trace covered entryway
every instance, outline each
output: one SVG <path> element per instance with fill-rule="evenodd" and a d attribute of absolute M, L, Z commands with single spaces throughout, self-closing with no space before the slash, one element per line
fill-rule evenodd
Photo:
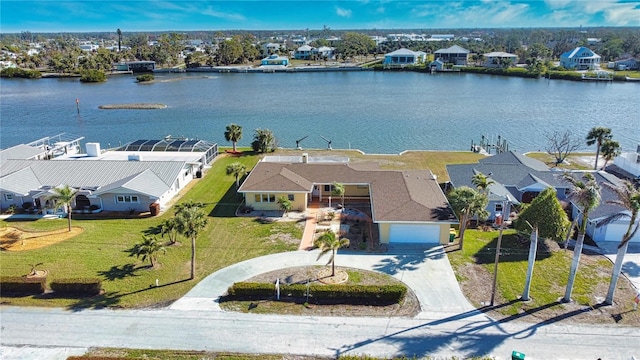
<path fill-rule="evenodd" d="M 423 244 L 427 243 L 432 244 L 438 244 L 440 237 L 440 226 L 436 225 L 420 224 L 391 224 L 389 230 L 389 243 L 418 243 Z"/>

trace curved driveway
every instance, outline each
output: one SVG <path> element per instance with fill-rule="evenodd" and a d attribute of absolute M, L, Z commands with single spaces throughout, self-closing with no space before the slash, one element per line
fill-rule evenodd
<path fill-rule="evenodd" d="M 460 289 L 447 257 L 442 247 L 438 245 L 432 248 L 400 247 L 392 247 L 383 254 L 337 252 L 336 265 L 386 273 L 403 282 L 414 291 L 421 305 L 421 313 L 436 312 L 457 313 L 471 311 L 475 308 L 469 304 Z M 211 274 L 199 283 L 183 297 L 170 306 L 170 309 L 183 310 L 220 310 L 217 299 L 224 294 L 233 283 L 242 281 L 260 274 L 283 268 L 325 264 L 324 258 L 316 262 L 319 251 L 298 251 L 274 254 L 248 260 L 235 264 Z"/>

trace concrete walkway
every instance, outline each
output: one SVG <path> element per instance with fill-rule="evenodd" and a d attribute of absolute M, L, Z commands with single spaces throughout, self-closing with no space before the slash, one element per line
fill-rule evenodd
<path fill-rule="evenodd" d="M 458 284 L 445 252 L 441 245 L 429 248 L 409 247 L 390 247 L 387 253 L 381 254 L 339 252 L 336 258 L 336 265 L 386 273 L 403 282 L 412 289 L 420 302 L 421 312 L 417 317 L 433 317 L 427 313 L 458 313 L 476 310 L 465 298 Z M 324 260 L 317 262 L 318 250 L 312 251 L 299 251 L 275 254 L 252 259 L 222 269 L 205 278 L 183 297 L 170 306 L 170 309 L 191 311 L 197 310 L 220 311 L 218 300 L 234 282 L 239 282 L 260 274 L 283 268 L 325 264 Z"/>

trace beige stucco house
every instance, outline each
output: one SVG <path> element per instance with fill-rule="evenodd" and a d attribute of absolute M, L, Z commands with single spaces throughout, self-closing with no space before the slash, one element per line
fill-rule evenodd
<path fill-rule="evenodd" d="M 266 158 L 257 164 L 237 191 L 245 196 L 246 205 L 256 210 L 279 210 L 277 199 L 284 196 L 291 200 L 293 210 L 304 211 L 312 201 L 327 204 L 331 201 L 335 204 L 339 203 L 340 199 L 331 198 L 333 182 L 344 184 L 346 200 L 368 200 L 371 206 L 372 222 L 378 226 L 381 243 L 445 243 L 449 242 L 450 226 L 457 222 L 441 189 L 434 175 L 429 170 L 404 171 L 386 170 L 380 169 L 376 163 L 363 163 L 333 162 L 320 159 L 310 159 L 307 155 L 302 156 Z"/>

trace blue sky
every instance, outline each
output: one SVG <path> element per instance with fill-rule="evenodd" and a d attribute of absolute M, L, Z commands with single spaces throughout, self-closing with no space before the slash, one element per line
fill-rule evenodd
<path fill-rule="evenodd" d="M 62 32 L 115 31 L 118 27 L 124 31 L 217 30 L 286 30 L 321 29 L 325 26 L 335 30 L 348 29 L 416 29 L 558 27 L 640 26 L 640 0 L 479 0 L 473 1 L 425 0 L 421 1 L 407 0 L 364 0 L 332 1 L 328 0 L 250 1 L 210 1 L 198 0 L 182 1 L 128 0 L 48 0 L 40 1 L 18 0 L 0 0 L 0 32 L 6 33 L 26 31 L 37 32 Z"/>

